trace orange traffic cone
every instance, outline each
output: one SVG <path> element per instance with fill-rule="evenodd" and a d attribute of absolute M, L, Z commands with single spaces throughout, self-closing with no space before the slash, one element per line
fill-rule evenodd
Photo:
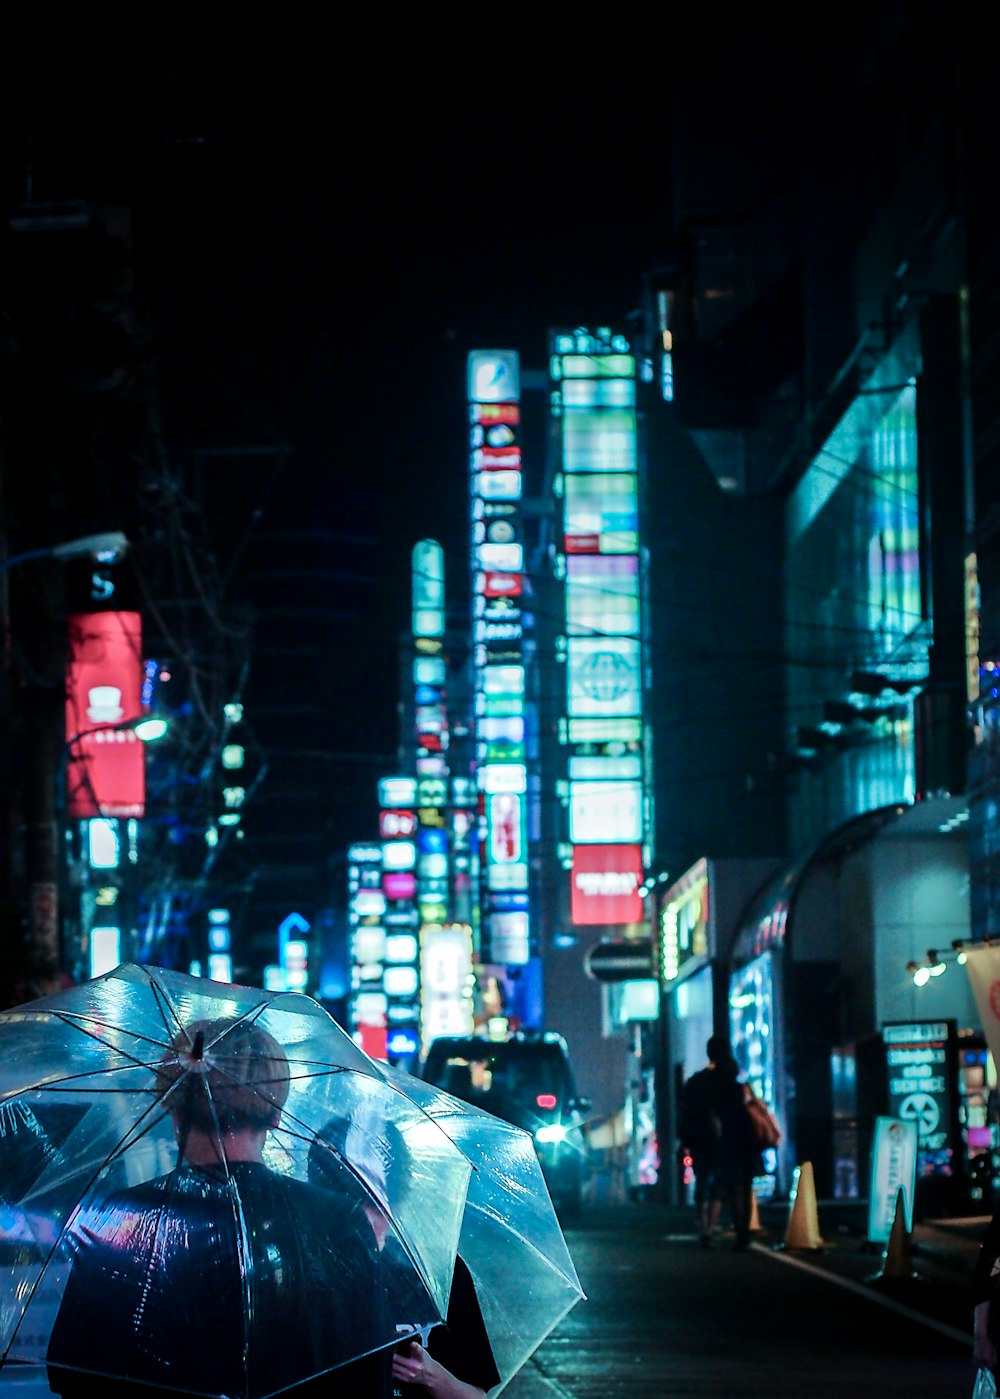
<path fill-rule="evenodd" d="M 918 1275 L 913 1267 L 911 1237 L 906 1225 L 906 1214 L 903 1188 L 897 1191 L 894 1219 L 887 1245 L 883 1253 L 881 1270 L 870 1279 L 874 1282 L 916 1278 Z"/>
<path fill-rule="evenodd" d="M 796 1173 L 796 1182 L 791 1201 L 791 1206 L 783 1245 L 784 1249 L 817 1250 L 826 1246 L 820 1234 L 812 1163 L 808 1161 L 801 1164 Z"/>

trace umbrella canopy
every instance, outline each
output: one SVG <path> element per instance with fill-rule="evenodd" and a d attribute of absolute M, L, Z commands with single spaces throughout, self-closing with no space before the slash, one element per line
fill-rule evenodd
<path fill-rule="evenodd" d="M 64 1392 L 85 1392 L 94 1374 L 211 1395 L 259 1399 L 367 1356 L 387 1364 L 388 1348 L 404 1333 L 425 1332 L 445 1316 L 471 1167 L 445 1130 L 400 1092 L 316 1001 L 126 964 L 107 975 L 0 1015 L 0 1363 L 48 1364 Z M 316 1185 L 316 1151 L 323 1154 L 323 1185 Z"/>
<path fill-rule="evenodd" d="M 542 1174 L 530 1133 L 404 1072 L 387 1066 L 385 1077 L 438 1124 L 467 1157 L 474 1169 L 468 1187 L 458 1251 L 471 1273 L 501 1381 L 490 1394 L 497 1396 L 562 1318 L 585 1297 Z"/>

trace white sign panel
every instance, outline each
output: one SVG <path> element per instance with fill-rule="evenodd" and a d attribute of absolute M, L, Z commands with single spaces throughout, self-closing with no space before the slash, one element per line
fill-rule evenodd
<path fill-rule="evenodd" d="M 912 1231 L 917 1151 L 917 1125 L 915 1121 L 888 1117 L 877 1117 L 872 1154 L 868 1235 L 870 1241 L 886 1245 L 891 1234 L 899 1191 L 903 1191 L 904 1216 L 907 1232 Z"/>
<path fill-rule="evenodd" d="M 568 641 L 568 713 L 571 717 L 595 715 L 610 716 L 637 715 L 641 713 L 641 681 L 639 641 L 625 637 L 597 638 L 572 637 Z"/>
<path fill-rule="evenodd" d="M 519 357 L 517 351 L 505 350 L 481 350 L 470 353 L 467 360 L 468 378 L 467 385 L 468 399 L 473 402 L 509 402 L 518 400 L 520 396 L 519 377 Z"/>
<path fill-rule="evenodd" d="M 529 931 L 529 922 L 527 913 L 515 912 L 493 913 L 490 917 L 490 947 L 492 960 L 510 965 L 522 965 L 528 963 L 530 956 Z"/>
<path fill-rule="evenodd" d="M 639 781 L 616 782 L 571 782 L 570 787 L 570 839 L 575 844 L 599 844 L 640 843 L 642 839 L 642 787 Z"/>

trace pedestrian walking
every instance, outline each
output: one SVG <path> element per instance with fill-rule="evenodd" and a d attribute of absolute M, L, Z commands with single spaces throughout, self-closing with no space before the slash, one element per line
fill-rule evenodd
<path fill-rule="evenodd" d="M 753 1199 L 753 1180 L 764 1171 L 762 1150 L 747 1106 L 751 1093 L 750 1086 L 740 1080 L 738 1064 L 730 1051 L 721 1055 L 716 1066 L 718 1075 L 717 1098 L 721 1132 L 711 1191 L 717 1219 L 724 1208 L 728 1208 L 735 1234 L 735 1249 L 744 1252 L 749 1246 Z"/>
<path fill-rule="evenodd" d="M 753 1196 L 753 1178 L 764 1170 L 761 1152 L 746 1108 L 747 1086 L 739 1079 L 739 1068 L 726 1037 L 713 1034 L 706 1043 L 707 1065 L 690 1077 L 682 1088 L 679 1123 L 682 1146 L 690 1152 L 695 1182 L 695 1204 L 698 1215 L 701 1246 L 713 1247 L 724 1209 L 729 1211 L 736 1237 L 736 1249 L 742 1251 L 749 1246 Z"/>
<path fill-rule="evenodd" d="M 484 1399 L 487 1391 L 500 1383 L 472 1276 L 464 1260 L 457 1254 L 445 1322 L 432 1328 L 426 1338 L 408 1337 L 400 1341 L 391 1357 L 392 1394 L 394 1399 L 433 1393 L 437 1399 Z M 404 1152 L 400 1150 L 399 1135 L 389 1124 L 380 1124 L 377 1132 L 371 1135 L 381 1149 L 369 1155 L 365 1172 L 374 1196 L 362 1207 L 381 1255 L 390 1259 L 400 1246 L 389 1229 L 387 1212 L 376 1200 L 399 1204 L 409 1191 Z M 343 1123 L 331 1122 L 320 1134 L 309 1153 L 309 1178 L 336 1199 L 338 1182 L 329 1173 L 330 1153 L 322 1148 L 324 1141 L 336 1142 L 343 1133 Z M 362 1123 L 348 1124 L 346 1136 L 363 1134 Z M 340 1215 L 344 1206 L 338 1202 L 331 1207 Z M 364 1162 L 364 1153 L 356 1152 L 358 1162 Z"/>
<path fill-rule="evenodd" d="M 694 1202 L 700 1230 L 700 1240 L 703 1247 L 712 1246 L 722 1204 L 714 1197 L 713 1182 L 718 1163 L 721 1134 L 721 1122 L 717 1102 L 717 1091 L 719 1082 L 718 1061 L 729 1049 L 728 1042 L 718 1035 L 711 1035 L 706 1044 L 708 1063 L 689 1077 L 682 1087 L 679 1106 L 678 1129 L 681 1149 L 690 1155 L 694 1180 Z"/>

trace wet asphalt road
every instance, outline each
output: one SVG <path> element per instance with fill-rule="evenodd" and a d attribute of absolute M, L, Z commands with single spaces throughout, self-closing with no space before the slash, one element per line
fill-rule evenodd
<path fill-rule="evenodd" d="M 786 1250 L 787 1206 L 764 1210 L 750 1251 L 735 1253 L 730 1235 L 711 1250 L 700 1249 L 690 1213 L 645 1203 L 591 1206 L 563 1228 L 587 1298 L 570 1311 L 504 1392 L 504 1399 L 706 1399 L 938 1399 L 970 1399 L 975 1374 L 971 1362 L 971 1266 L 986 1219 L 917 1224 L 902 1271 L 897 1258 L 888 1277 L 883 1252 L 866 1242 L 863 1213 L 819 1205 L 821 1248 Z M 43 1376 L 18 1375 L 5 1368 L 0 1374 L 3 1399 L 42 1399 L 49 1392 Z"/>
<path fill-rule="evenodd" d="M 595 1399 L 627 1394 L 634 1399 L 762 1399 L 970 1399 L 975 1374 L 971 1362 L 971 1306 L 967 1264 L 969 1245 L 942 1261 L 922 1252 L 913 1256 L 915 1277 L 886 1275 L 884 1255 L 848 1226 L 821 1218 L 823 1249 L 786 1251 L 781 1217 L 774 1216 L 747 1253 L 735 1253 L 730 1236 L 710 1251 L 700 1248 L 688 1213 L 644 1204 L 591 1209 L 564 1229 L 586 1296 L 560 1323 L 505 1392 L 507 1399 Z"/>

